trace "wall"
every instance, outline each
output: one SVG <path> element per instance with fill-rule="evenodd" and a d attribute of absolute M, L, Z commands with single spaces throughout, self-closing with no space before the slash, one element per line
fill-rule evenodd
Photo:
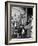
<path fill-rule="evenodd" d="M 7 0 L 0 0 L 0 46 L 5 46 L 5 1 Z M 30 44 L 22 44 L 18 45 L 20 44 L 17 45 L 13 45 L 16 46 L 38 46 L 38 43 L 32 43 Z M 17 1 L 28 2 L 33 2 L 38 3 L 38 0 L 18 0 Z M 12 1 L 16 1 L 16 0 L 10 0 Z M 38 13 L 37 12 L 37 14 L 38 14 Z M 38 17 L 38 16 L 37 15 L 37 17 Z M 10 44 L 10 46 L 11 46 L 11 45 Z"/>

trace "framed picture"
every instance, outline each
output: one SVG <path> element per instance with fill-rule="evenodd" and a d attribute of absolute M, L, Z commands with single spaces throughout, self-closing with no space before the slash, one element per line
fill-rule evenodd
<path fill-rule="evenodd" d="M 33 43 L 37 42 L 37 3 L 33 3 L 23 2 L 18 2 L 8 1 L 6 2 L 5 3 L 5 44 L 15 44 L 28 43 Z"/>

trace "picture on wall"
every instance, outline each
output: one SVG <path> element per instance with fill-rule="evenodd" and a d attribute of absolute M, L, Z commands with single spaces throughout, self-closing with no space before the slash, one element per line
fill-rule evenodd
<path fill-rule="evenodd" d="M 26 43 L 33 43 L 37 42 L 37 4 L 36 3 L 32 3 L 20 2 L 15 2 L 7 1 L 9 2 L 5 2 L 5 44 L 13 44 Z"/>

